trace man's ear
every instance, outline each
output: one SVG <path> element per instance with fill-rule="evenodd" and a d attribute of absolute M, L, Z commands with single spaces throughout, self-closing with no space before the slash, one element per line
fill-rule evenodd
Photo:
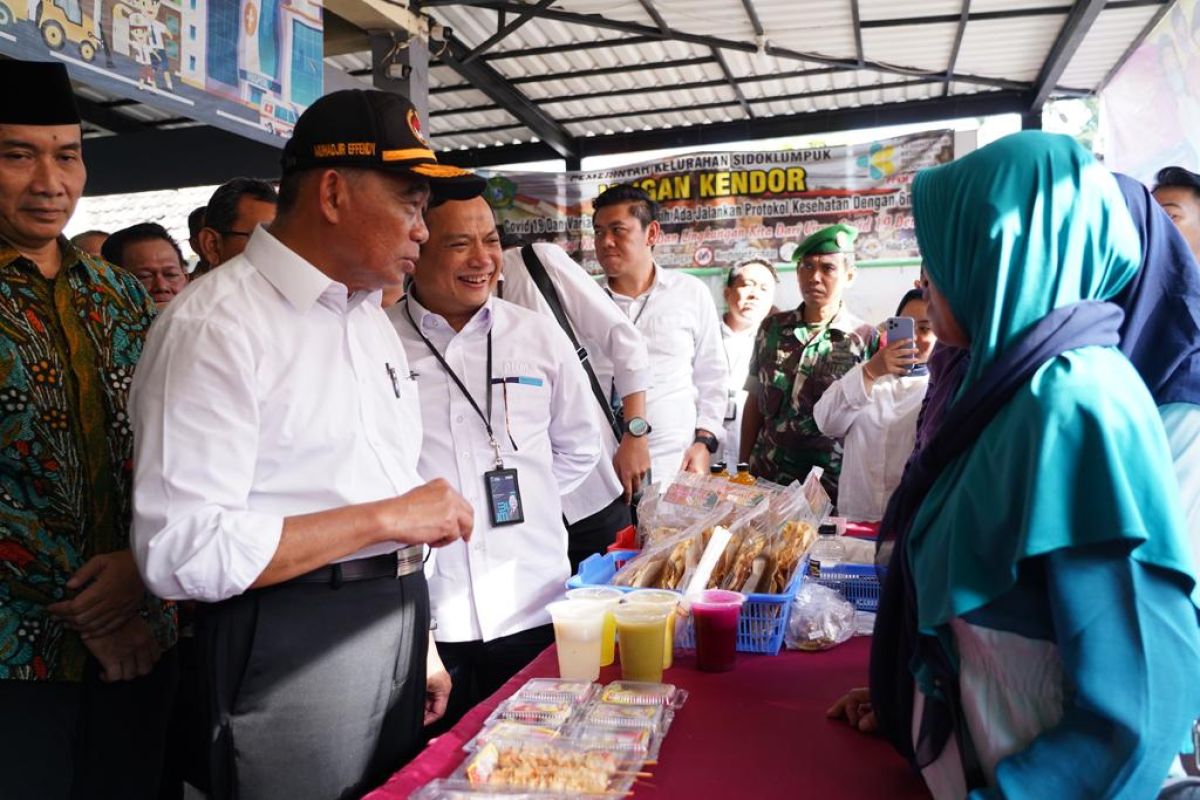
<path fill-rule="evenodd" d="M 197 236 L 200 253 L 205 262 L 214 266 L 218 265 L 222 262 L 220 247 L 221 235 L 215 229 L 206 226 L 199 231 Z"/>
<path fill-rule="evenodd" d="M 326 169 L 317 178 L 317 187 L 318 209 L 323 220 L 330 224 L 336 224 L 344 219 L 348 209 L 350 190 L 350 180 L 348 176 L 334 169 Z"/>
<path fill-rule="evenodd" d="M 647 244 L 652 247 L 656 245 L 662 233 L 661 224 L 657 220 L 651 222 L 647 228 Z"/>

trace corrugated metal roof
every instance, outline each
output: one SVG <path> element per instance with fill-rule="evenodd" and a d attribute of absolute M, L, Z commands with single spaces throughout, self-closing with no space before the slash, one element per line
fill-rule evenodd
<path fill-rule="evenodd" d="M 576 137 L 782 116 L 991 92 L 997 89 L 1027 90 L 1037 78 L 1062 31 L 1071 5 L 1065 0 L 972 0 L 956 56 L 964 0 L 857 0 L 860 29 L 854 28 L 854 0 L 564 0 L 539 8 L 533 0 L 464 0 L 463 4 L 435 5 L 423 11 L 452 30 L 455 38 L 470 52 L 524 12 L 533 15 L 476 59 L 555 124 Z M 478 148 L 538 140 L 520 108 L 506 109 L 447 64 L 435 60 L 430 71 L 430 140 L 439 149 Z M 1058 88 L 1094 92 L 1163 5 L 1126 2 L 1102 11 L 1063 70 Z M 188 124 L 165 112 L 80 87 L 80 93 L 106 110 L 152 128 Z M 370 52 L 327 56 L 326 63 L 370 86 Z M 91 125 L 88 135 L 103 135 L 104 130 Z"/>

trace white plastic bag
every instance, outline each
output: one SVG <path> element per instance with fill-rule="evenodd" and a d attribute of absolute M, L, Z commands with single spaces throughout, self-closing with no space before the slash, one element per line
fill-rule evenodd
<path fill-rule="evenodd" d="M 827 650 L 851 638 L 856 631 L 856 611 L 854 605 L 848 601 L 837 591 L 806 580 L 801 587 L 793 603 L 785 637 L 785 645 L 790 649 L 814 651 Z"/>

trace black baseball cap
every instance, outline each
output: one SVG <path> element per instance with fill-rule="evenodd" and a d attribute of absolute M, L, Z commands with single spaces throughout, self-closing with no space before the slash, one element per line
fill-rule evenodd
<path fill-rule="evenodd" d="M 1155 189 L 1162 187 L 1178 187 L 1189 188 L 1200 193 L 1200 175 L 1179 166 L 1168 166 L 1158 172 L 1155 179 Z"/>
<path fill-rule="evenodd" d="M 483 193 L 486 181 L 472 171 L 439 163 L 422 131 L 419 115 L 409 100 L 401 95 L 375 90 L 340 90 L 319 98 L 301 114 L 283 151 L 282 168 L 283 175 L 309 169 L 342 166 L 407 174 L 428 180 L 433 193 L 443 198 L 457 200 L 471 199 Z"/>

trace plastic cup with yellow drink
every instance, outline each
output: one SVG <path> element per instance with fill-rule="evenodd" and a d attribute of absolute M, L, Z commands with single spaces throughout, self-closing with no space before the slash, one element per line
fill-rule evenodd
<path fill-rule="evenodd" d="M 577 600 L 594 601 L 603 603 L 607 609 L 602 637 L 600 666 L 610 666 L 615 660 L 615 641 L 616 637 L 615 620 L 611 611 L 621 600 L 625 593 L 615 589 L 596 587 L 586 587 L 566 591 L 567 600 Z"/>
<path fill-rule="evenodd" d="M 672 667 L 675 632 L 675 622 L 678 615 L 677 608 L 683 596 L 678 593 L 666 590 L 646 589 L 641 589 L 626 593 L 623 603 L 658 606 L 668 609 L 671 612 L 667 620 L 664 643 L 663 669 Z"/>
<path fill-rule="evenodd" d="M 622 678 L 630 681 L 661 682 L 663 673 L 664 647 L 668 619 L 673 613 L 672 609 L 662 604 L 621 603 L 613 609 L 619 643 Z"/>

